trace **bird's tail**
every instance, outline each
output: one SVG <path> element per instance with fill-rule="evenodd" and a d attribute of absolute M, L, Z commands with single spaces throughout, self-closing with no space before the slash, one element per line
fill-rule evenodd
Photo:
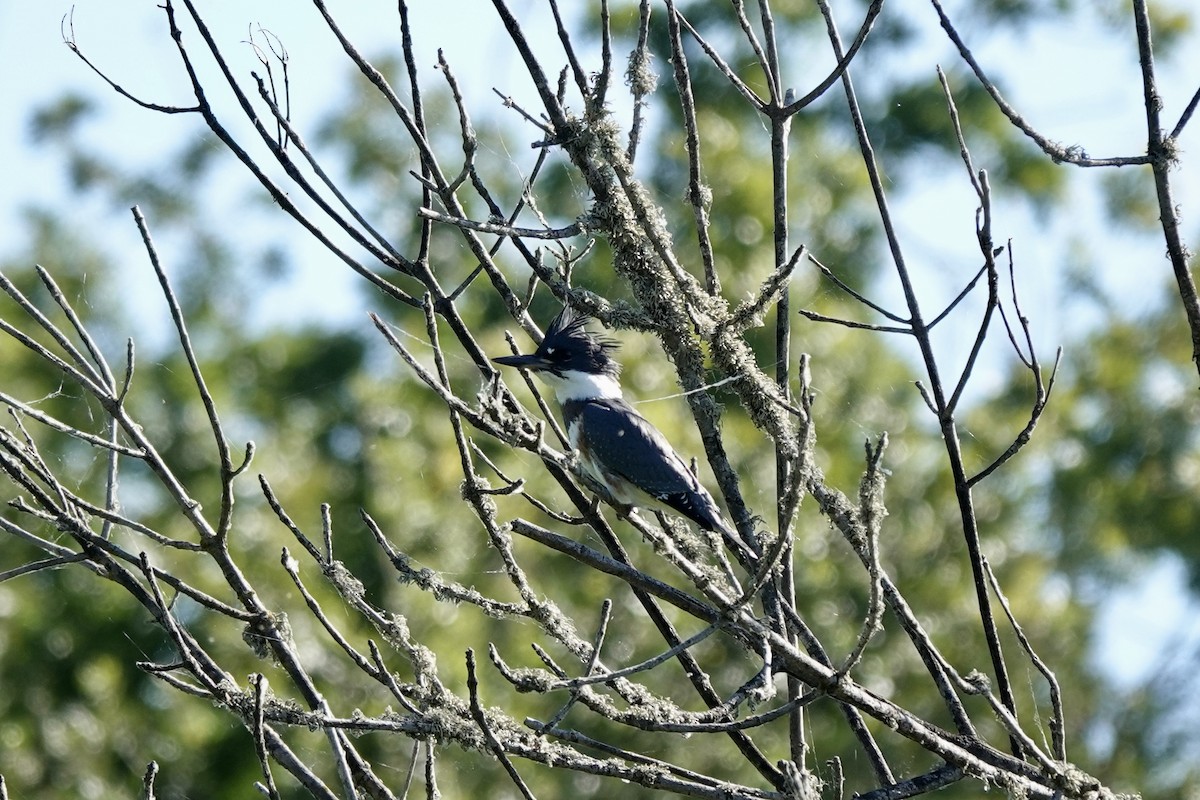
<path fill-rule="evenodd" d="M 759 558 L 744 541 L 738 531 L 722 516 L 718 514 L 713 516 L 711 528 L 721 534 L 727 548 L 734 552 L 740 564 L 747 565 L 756 562 Z"/>

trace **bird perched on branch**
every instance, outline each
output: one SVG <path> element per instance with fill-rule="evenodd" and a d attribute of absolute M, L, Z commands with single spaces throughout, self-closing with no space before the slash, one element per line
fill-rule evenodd
<path fill-rule="evenodd" d="M 746 557 L 752 558 L 708 491 L 704 488 L 682 457 L 673 449 L 666 437 L 624 400 L 618 378 L 621 366 L 611 356 L 618 344 L 586 330 L 587 318 L 566 306 L 548 327 L 543 340 L 532 354 L 493 358 L 496 363 L 530 370 L 553 389 L 561 407 L 571 447 L 577 451 L 584 473 L 607 491 L 616 504 L 661 510 L 668 509 L 693 521 L 703 529 L 720 533 L 729 547 Z"/>

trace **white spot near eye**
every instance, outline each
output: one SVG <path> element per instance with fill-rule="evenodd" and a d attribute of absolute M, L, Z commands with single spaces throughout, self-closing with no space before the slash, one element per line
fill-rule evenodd
<path fill-rule="evenodd" d="M 555 352 L 555 348 L 552 347 L 547 349 L 546 353 L 548 354 L 546 355 L 553 355 Z"/>
<path fill-rule="evenodd" d="M 626 432 L 623 430 L 619 430 L 617 435 L 619 436 L 617 437 L 624 437 Z"/>

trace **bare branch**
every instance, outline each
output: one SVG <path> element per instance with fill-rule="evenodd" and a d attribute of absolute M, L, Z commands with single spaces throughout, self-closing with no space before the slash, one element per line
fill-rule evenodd
<path fill-rule="evenodd" d="M 719 278 L 716 273 L 713 248 L 709 233 L 709 211 L 712 201 L 712 189 L 702 184 L 701 176 L 701 152 L 696 110 L 688 64 L 680 33 L 680 15 L 675 6 L 674 0 L 667 0 L 668 28 L 670 36 L 674 77 L 680 101 L 686 135 L 685 148 L 687 154 L 689 172 L 688 201 L 693 210 L 696 226 L 696 234 L 704 270 L 706 290 L 716 296 L 720 291 Z M 643 3 L 644 21 L 648 20 L 648 4 Z M 639 47 L 644 46 L 643 38 L 639 37 Z"/>
<path fill-rule="evenodd" d="M 846 72 L 841 78 L 848 106 L 896 272 L 901 284 L 909 314 L 909 319 L 930 382 L 929 395 L 922 390 L 923 396 L 937 416 L 954 482 L 964 538 L 967 546 L 981 622 L 993 668 L 1005 707 L 1010 711 L 1015 710 L 1015 702 L 990 601 L 990 596 L 983 572 L 978 523 L 966 475 L 951 406 L 947 402 L 938 364 L 909 271 L 896 233 L 881 177 L 850 74 Z M 827 0 L 818 0 L 835 56 L 843 56 L 841 39 Z M 1020 757 L 1021 745 L 1015 736 L 1010 738 L 1013 754 Z"/>
<path fill-rule="evenodd" d="M 862 304 L 881 314 L 886 318 L 904 325 L 908 325 L 909 321 L 889 311 L 870 300 L 839 279 L 835 274 L 812 254 L 808 253 L 808 259 L 815 265 L 824 277 L 832 282 L 841 290 Z"/>
<path fill-rule="evenodd" d="M 578 236 L 583 232 L 581 226 L 577 223 L 562 228 L 554 229 L 521 228 L 489 222 L 481 222 L 447 215 L 429 208 L 420 208 L 417 213 L 424 218 L 470 230 L 510 237 L 556 240 Z"/>
<path fill-rule="evenodd" d="M 1056 162 L 1068 163 L 1083 167 L 1125 166 L 1150 163 L 1150 156 L 1134 156 L 1093 159 L 1079 146 L 1064 147 L 1036 131 L 1003 97 L 996 86 L 988 77 L 960 36 L 945 12 L 939 0 L 930 0 L 939 18 L 941 25 L 965 62 L 969 65 L 980 83 L 1010 122 L 1032 140 Z"/>
<path fill-rule="evenodd" d="M 1168 139 L 1172 141 L 1177 140 L 1181 135 L 1184 128 L 1190 120 L 1200 102 L 1200 88 L 1198 88 L 1183 111 L 1177 123 L 1169 135 Z"/>
<path fill-rule="evenodd" d="M 214 533 L 219 540 L 227 537 L 232 524 L 233 484 L 234 470 L 229 445 L 224 432 L 214 400 L 203 377 L 179 303 L 171 284 L 161 264 L 146 221 L 139 208 L 135 205 L 131 210 L 170 312 L 181 346 L 206 413 L 218 454 L 221 474 L 221 506 L 219 523 Z"/>
<path fill-rule="evenodd" d="M 990 582 L 1000 604 L 1022 647 L 1036 668 L 1046 680 L 1049 687 L 1052 710 L 1050 725 L 1054 758 L 1059 762 L 1066 763 L 1065 718 L 1061 689 L 1057 678 L 1052 670 L 1037 654 L 1024 631 L 1017 621 L 1007 598 L 1002 591 L 999 583 L 989 563 L 985 562 Z"/>
<path fill-rule="evenodd" d="M 504 748 L 494 734 L 479 701 L 475 658 L 473 650 L 466 650 L 466 661 L 471 714 L 484 735 L 490 750 L 501 763 L 507 773 L 526 800 L 535 800 L 534 796 L 509 759 Z"/>
<path fill-rule="evenodd" d="M 1143 82 L 1144 105 L 1147 125 L 1147 156 L 1153 172 L 1160 219 L 1168 257 L 1174 275 L 1190 333 L 1194 366 L 1200 371 L 1200 300 L 1191 271 L 1190 255 L 1181 235 L 1179 210 L 1175 202 L 1169 173 L 1177 158 L 1175 141 L 1163 138 L 1161 119 L 1162 100 L 1158 90 L 1151 37 L 1150 16 L 1146 0 L 1133 0 L 1133 13 L 1138 44 L 1139 60 Z M 1189 107 L 1194 108 L 1194 99 Z"/>
<path fill-rule="evenodd" d="M 648 48 L 651 7 L 650 0 L 639 0 L 639 16 L 638 37 L 627 67 L 626 77 L 633 93 L 633 117 L 626 150 L 626 158 L 631 164 L 635 161 L 645 119 L 645 99 L 654 89 L 654 74 L 650 66 L 651 55 Z M 602 74 L 601 80 L 607 85 L 608 67 Z M 606 11 L 608 0 L 602 0 Z M 603 95 L 597 92 L 602 100 Z"/>
<path fill-rule="evenodd" d="M 268 690 L 267 678 L 260 674 L 251 675 L 251 682 L 254 693 L 254 701 L 253 722 L 251 728 L 254 737 L 256 753 L 266 782 L 267 795 L 274 800 L 280 800 L 280 796 L 274 780 L 268 756 L 264 731 L 264 699 Z"/>
<path fill-rule="evenodd" d="M 828 90 L 846 71 L 862 46 L 866 41 L 876 19 L 882 10 L 884 0 L 872 0 L 858 33 L 853 41 L 830 74 L 808 93 L 798 99 L 791 101 L 782 109 L 782 113 L 789 116 L 797 113 L 825 94 Z"/>
<path fill-rule="evenodd" d="M 752 106 L 765 113 L 768 104 L 756 94 L 733 70 L 723 59 L 712 45 L 707 42 L 682 14 L 678 14 L 679 22 L 691 35 L 731 84 Z"/>
<path fill-rule="evenodd" d="M 79 46 L 74 27 L 74 6 L 71 11 L 63 17 L 60 29 L 63 38 L 63 42 L 75 55 L 116 92 L 143 108 L 167 114 L 188 113 L 200 113 L 200 106 L 180 106 L 164 105 L 142 100 L 125 89 L 110 78 L 87 58 Z"/>

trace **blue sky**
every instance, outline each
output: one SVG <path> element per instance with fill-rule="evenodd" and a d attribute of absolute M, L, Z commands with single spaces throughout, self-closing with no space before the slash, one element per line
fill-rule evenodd
<path fill-rule="evenodd" d="M 100 102 L 100 112 L 87 128 L 98 148 L 122 164 L 151 160 L 172 150 L 196 123 L 193 116 L 163 117 L 136 107 L 111 92 L 61 43 L 60 24 L 73 6 L 53 0 L 31 3 L 0 0 L 0 152 L 6 155 L 5 181 L 0 182 L 0 241 L 12 246 L 20 232 L 16 210 L 25 203 L 69 204 L 59 167 L 46 152 L 29 149 L 28 110 L 69 89 L 88 93 Z M 1087 17 L 986 37 L 963 15 L 962 33 L 970 41 L 984 41 L 976 55 L 1002 81 L 1009 98 L 1038 129 L 1057 141 L 1082 145 L 1094 156 L 1144 152 L 1144 124 L 1132 33 L 1115 36 L 1112 28 Z M 292 54 L 293 109 L 299 125 L 314 123 L 338 98 L 347 64 L 314 9 L 306 4 L 281 4 L 274 0 L 252 0 L 235 4 L 217 4 L 207 19 L 237 70 L 245 73 L 258 66 L 249 47 L 238 46 L 259 23 L 281 37 Z M 80 0 L 74 4 L 75 33 L 87 54 L 130 91 L 155 102 L 187 104 L 190 98 L 160 10 L 147 0 Z M 420 66 L 433 67 L 438 46 L 444 47 L 477 120 L 502 113 L 491 87 L 520 96 L 529 90 L 487 0 L 456 0 L 453 14 L 444 14 L 440 3 L 412 3 Z M 974 252 L 969 222 L 973 204 L 959 172 L 935 174 L 895 208 L 908 245 L 930 268 L 916 275 L 935 294 Z M 997 238 L 1014 236 L 1016 252 L 1026 259 L 1027 312 L 1036 320 L 1043 347 L 1052 348 L 1065 337 L 1068 323 L 1057 314 L 1065 231 L 1049 229 L 1023 205 L 1009 204 L 997 196 Z M 1160 295 L 1142 267 L 1129 268 L 1131 260 L 1145 259 L 1144 241 L 1130 240 L 1109 229 L 1098 202 L 1101 170 L 1074 170 L 1071 201 L 1081 218 L 1089 219 L 1110 258 L 1103 279 L 1113 293 L 1131 303 L 1149 304 Z M 366 53 L 386 52 L 399 34 L 392 2 L 339 2 L 330 3 L 341 24 Z M 1173 124 L 1199 79 L 1182 59 L 1160 73 L 1168 123 Z M 1185 212 L 1200 202 L 1200 171 L 1186 158 L 1200 146 L 1200 125 L 1192 125 L 1183 143 L 1185 163 L 1177 175 L 1177 200 Z M 124 233 L 111 227 L 112 219 L 84 218 L 80 228 L 109 230 L 119 253 L 138 243 L 131 224 Z M 938 60 L 948 64 L 955 58 L 927 8 L 913 18 L 926 27 Z M 524 0 L 513 5 L 524 18 L 542 21 L 541 36 L 550 33 L 538 3 Z M 958 237 L 948 242 L 944 231 L 928 224 L 930 219 L 953 219 Z M 104 218 L 113 212 L 82 205 L 74 213 Z M 354 310 L 333 302 L 322 314 Z M 913 63 L 914 70 L 931 70 L 932 63 Z M 885 284 L 879 290 L 895 292 L 897 287 Z"/>

